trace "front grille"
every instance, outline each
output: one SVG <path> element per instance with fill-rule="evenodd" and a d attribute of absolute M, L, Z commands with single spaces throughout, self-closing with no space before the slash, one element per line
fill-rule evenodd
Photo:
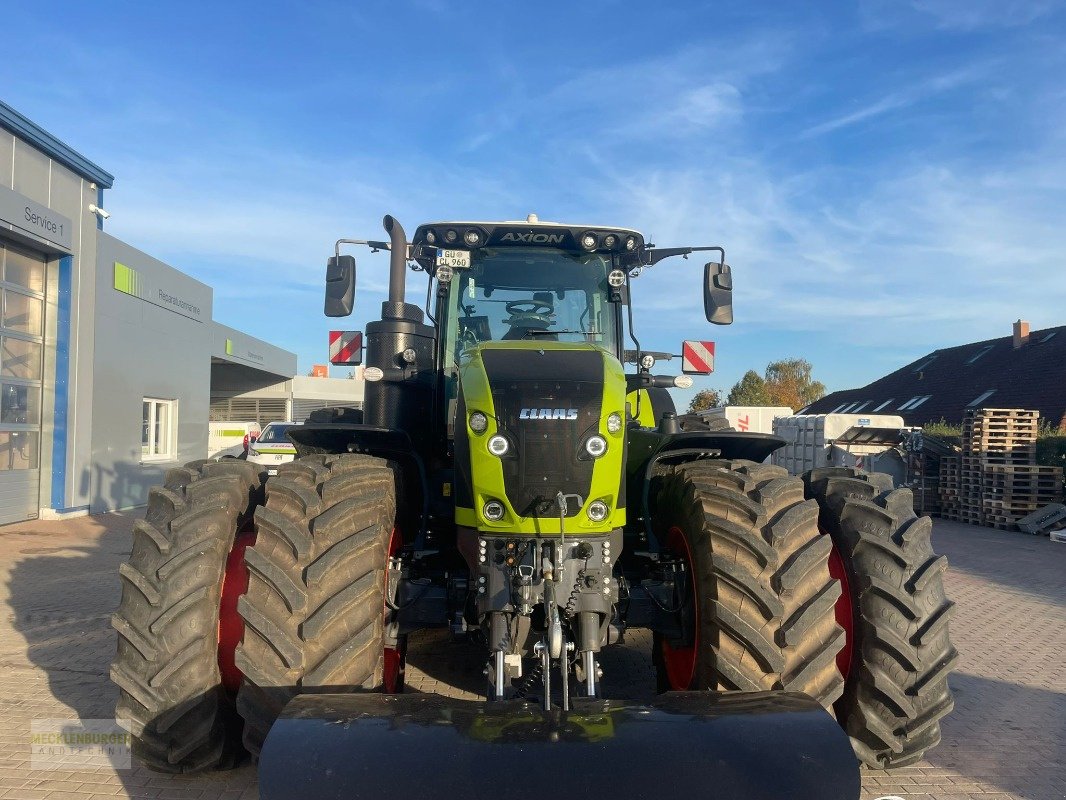
<path fill-rule="evenodd" d="M 549 351 L 542 354 L 538 351 L 485 351 L 484 360 L 500 430 L 510 438 L 515 449 L 512 457 L 502 459 L 505 487 L 509 500 L 517 513 L 529 517 L 552 518 L 558 515 L 555 499 L 557 493 L 577 494 L 587 501 L 591 487 L 594 462 L 584 454 L 584 439 L 597 430 L 602 408 L 603 378 L 602 356 L 596 351 Z M 522 419 L 522 409 L 533 410 L 539 417 L 545 410 L 557 418 Z M 573 516 L 581 510 L 570 502 L 567 515 Z"/>

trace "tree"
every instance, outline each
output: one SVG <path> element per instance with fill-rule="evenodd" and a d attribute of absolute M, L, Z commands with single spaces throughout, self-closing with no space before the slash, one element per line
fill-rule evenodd
<path fill-rule="evenodd" d="M 702 389 L 692 399 L 689 405 L 688 412 L 693 413 L 704 410 L 721 406 L 722 402 L 721 392 L 716 389 Z"/>
<path fill-rule="evenodd" d="M 793 358 L 772 362 L 767 366 L 765 373 L 765 383 L 771 405 L 786 406 L 799 410 L 825 395 L 826 391 L 824 384 L 812 378 L 812 365 L 804 359 Z"/>
<path fill-rule="evenodd" d="M 748 370 L 730 391 L 727 400 L 727 405 L 750 406 L 767 406 L 772 405 L 765 380 L 755 370 Z"/>

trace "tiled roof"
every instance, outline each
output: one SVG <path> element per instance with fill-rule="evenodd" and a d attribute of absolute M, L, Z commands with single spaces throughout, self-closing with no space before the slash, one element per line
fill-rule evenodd
<path fill-rule="evenodd" d="M 862 388 L 835 392 L 811 404 L 803 413 L 888 413 L 901 415 L 909 426 L 944 420 L 957 425 L 968 408 L 1021 408 L 1038 410 L 1043 418 L 1055 426 L 1066 426 L 1066 326 L 1031 332 L 1026 344 L 1015 350 L 1012 336 L 937 350 Z"/>

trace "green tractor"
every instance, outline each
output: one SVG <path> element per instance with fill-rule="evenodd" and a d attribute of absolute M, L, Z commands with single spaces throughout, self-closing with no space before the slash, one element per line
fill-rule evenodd
<path fill-rule="evenodd" d="M 657 795 L 663 781 L 717 797 L 858 798 L 858 762 L 879 768 L 912 764 L 940 740 L 939 721 L 953 706 L 946 678 L 956 658 L 946 627 L 951 608 L 941 585 L 946 562 L 930 549 L 931 520 L 914 516 L 910 490 L 894 488 L 887 476 L 831 467 L 795 477 L 765 461 L 784 441 L 771 435 L 744 433 L 675 411 L 667 390 L 692 379 L 652 374 L 666 354 L 643 350 L 635 335 L 629 299 L 633 280 L 665 258 L 712 250 L 720 259 L 704 265 L 704 306 L 709 323 L 732 322 L 731 272 L 719 247 L 656 248 L 634 230 L 541 223 L 533 214 L 524 222 L 425 224 L 409 240 L 398 221 L 384 217 L 388 241 L 340 240 L 327 267 L 325 313 L 339 318 L 353 311 L 356 265 L 342 243 L 391 251 L 389 293 L 379 320 L 366 325 L 365 408 L 320 415 L 288 432 L 299 455 L 269 479 L 246 461 L 198 462 L 168 472 L 165 485 L 151 491 L 146 519 L 137 523 L 115 624 L 120 638 L 112 675 L 121 690 L 117 716 L 130 721 L 137 757 L 156 770 L 183 772 L 230 766 L 247 751 L 258 758 L 264 799 L 368 797 L 394 792 L 538 796 L 570 787 Z M 412 632 L 442 626 L 485 645 L 484 703 L 403 692 L 406 643 Z M 632 628 L 650 628 L 660 700 L 645 706 L 614 701 L 599 655 Z M 405 302 L 408 270 L 428 276 L 424 308 Z"/>

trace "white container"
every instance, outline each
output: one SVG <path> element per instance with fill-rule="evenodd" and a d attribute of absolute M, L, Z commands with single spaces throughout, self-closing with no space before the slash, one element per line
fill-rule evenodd
<path fill-rule="evenodd" d="M 832 447 L 835 441 L 847 431 L 856 426 L 865 427 L 901 429 L 905 427 L 903 417 L 887 415 L 838 414 L 822 415 L 798 415 L 774 419 L 773 433 L 786 440 L 786 445 L 775 452 L 771 457 L 771 463 L 783 466 L 793 475 L 798 475 L 812 469 L 833 465 Z M 866 456 L 884 452 L 888 446 L 875 445 L 849 445 L 845 448 L 851 456 Z"/>
<path fill-rule="evenodd" d="M 772 433 L 774 420 L 779 417 L 793 417 L 793 410 L 788 407 L 730 406 L 722 406 L 698 412 L 698 416 L 724 416 L 735 430 L 744 432 L 765 433 Z"/>

